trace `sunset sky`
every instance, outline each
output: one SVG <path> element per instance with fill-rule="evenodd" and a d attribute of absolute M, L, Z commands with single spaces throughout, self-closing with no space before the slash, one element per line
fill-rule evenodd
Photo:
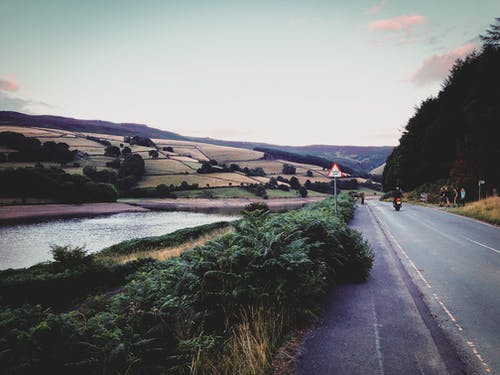
<path fill-rule="evenodd" d="M 0 110 L 14 110 L 27 113 L 60 115 L 78 118 L 140 123 L 189 136 L 205 136 L 222 139 L 297 145 L 320 144 L 345 145 L 396 145 L 402 130 L 422 100 L 439 92 L 442 82 L 455 59 L 464 56 L 480 46 L 478 35 L 484 32 L 500 13 L 500 0 L 461 1 L 457 0 L 361 0 L 357 1 L 317 0 L 211 0 L 144 1 L 122 0 L 43 0 L 0 0 Z"/>

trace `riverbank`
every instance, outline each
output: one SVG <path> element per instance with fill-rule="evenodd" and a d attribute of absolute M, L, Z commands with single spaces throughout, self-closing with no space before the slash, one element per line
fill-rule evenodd
<path fill-rule="evenodd" d="M 82 204 L 52 204 L 30 205 L 13 205 L 0 207 L 0 224 L 8 224 L 64 218 L 93 216 L 129 212 L 145 212 L 149 211 L 148 209 L 123 203 L 86 203 Z"/>
<path fill-rule="evenodd" d="M 308 204 L 320 201 L 323 197 L 298 198 L 285 198 L 264 200 L 254 199 L 158 199 L 124 199 L 114 203 L 56 204 L 0 206 L 0 224 L 8 224 L 64 218 L 93 216 L 129 212 L 146 212 L 152 210 L 177 211 L 184 211 L 210 213 L 227 213 L 232 214 L 239 213 L 249 204 L 253 202 L 265 202 L 273 212 L 280 212 L 302 207 Z"/>
<path fill-rule="evenodd" d="M 311 197 L 305 198 L 298 197 L 294 198 L 283 198 L 269 199 L 265 200 L 261 199 L 228 198 L 218 199 L 124 199 L 119 201 L 125 203 L 153 210 L 182 211 L 186 211 L 210 213 L 235 214 L 241 212 L 248 204 L 256 202 L 267 204 L 271 211 L 276 212 L 282 212 L 303 207 L 308 204 L 314 203 L 325 199 L 325 197 Z"/>

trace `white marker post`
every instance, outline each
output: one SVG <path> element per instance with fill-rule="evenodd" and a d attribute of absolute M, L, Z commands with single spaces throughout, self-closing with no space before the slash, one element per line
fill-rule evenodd
<path fill-rule="evenodd" d="M 336 180 L 338 177 L 342 177 L 342 172 L 340 168 L 336 162 L 334 162 L 327 176 L 334 179 L 334 197 L 335 209 L 335 213 L 337 213 L 337 195 Z"/>
<path fill-rule="evenodd" d="M 479 196 L 478 200 L 482 199 L 481 198 L 481 185 L 485 184 L 485 181 L 483 180 L 479 180 L 478 182 L 479 192 Z"/>

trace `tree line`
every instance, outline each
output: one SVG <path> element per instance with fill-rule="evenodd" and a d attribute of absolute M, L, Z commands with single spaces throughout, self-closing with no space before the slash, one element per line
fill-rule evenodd
<path fill-rule="evenodd" d="M 68 144 L 61 142 L 57 143 L 52 141 L 42 143 L 37 138 L 27 137 L 20 133 L 8 131 L 6 132 L 0 132 L 0 145 L 16 150 L 15 152 L 3 153 L 0 154 L 0 162 L 7 161 L 19 162 L 38 161 L 55 162 L 63 164 L 74 160 L 77 151 L 70 151 Z"/>
<path fill-rule="evenodd" d="M 421 103 L 413 117 L 409 120 L 397 146 L 388 158 L 382 177 L 384 190 L 391 190 L 398 186 L 406 190 L 411 190 L 423 184 L 440 180 L 448 180 L 471 191 L 477 190 L 478 180 L 485 180 L 487 190 L 500 187 L 500 169 L 498 165 L 500 158 L 500 149 L 497 144 L 500 137 L 500 51 L 498 40 L 498 25 L 488 33 L 491 42 L 486 41 L 482 49 L 455 63 L 437 96 L 429 98 Z"/>

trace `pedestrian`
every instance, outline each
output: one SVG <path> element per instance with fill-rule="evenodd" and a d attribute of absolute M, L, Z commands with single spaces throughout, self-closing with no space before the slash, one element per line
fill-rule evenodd
<path fill-rule="evenodd" d="M 444 204 L 445 200 L 445 191 L 444 187 L 445 186 L 441 187 L 440 192 L 439 205 L 441 208 Z"/>
<path fill-rule="evenodd" d="M 365 197 L 364 192 L 362 192 L 360 193 L 361 197 L 361 204 L 364 205 L 364 203 Z"/>
<path fill-rule="evenodd" d="M 465 206 L 465 202 L 466 192 L 464 188 L 465 187 L 462 187 L 460 193 L 460 201 L 462 205 L 463 208 Z"/>
<path fill-rule="evenodd" d="M 457 203 L 459 195 L 458 191 L 456 187 L 453 187 L 453 207 L 458 207 L 458 201 Z"/>
<path fill-rule="evenodd" d="M 450 207 L 450 203 L 451 193 L 447 185 L 446 187 L 445 185 L 444 190 L 444 196 L 447 208 L 448 207 Z"/>

